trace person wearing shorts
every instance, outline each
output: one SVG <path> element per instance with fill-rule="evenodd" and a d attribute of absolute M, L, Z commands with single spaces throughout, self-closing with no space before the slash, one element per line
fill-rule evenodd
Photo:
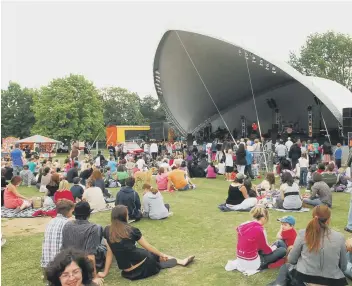
<path fill-rule="evenodd" d="M 225 177 L 227 181 L 231 181 L 231 173 L 232 173 L 234 169 L 233 164 L 233 153 L 231 149 L 229 149 L 225 154 Z"/>

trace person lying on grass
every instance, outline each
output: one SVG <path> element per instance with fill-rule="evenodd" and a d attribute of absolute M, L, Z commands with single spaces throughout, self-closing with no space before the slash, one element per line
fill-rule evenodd
<path fill-rule="evenodd" d="M 146 278 L 158 274 L 162 268 L 171 268 L 177 265 L 186 266 L 193 262 L 195 256 L 190 256 L 185 259 L 177 259 L 162 253 L 147 242 L 139 229 L 128 224 L 128 208 L 122 205 L 117 205 L 112 209 L 111 216 L 111 224 L 104 229 L 104 237 L 107 241 L 108 245 L 116 259 L 119 269 L 122 269 L 121 276 L 130 280 L 137 280 Z M 108 275 L 112 261 L 112 255 L 110 255 L 108 250 L 107 259 L 104 271 L 97 273 L 99 277 L 103 278 Z M 136 248 L 136 241 L 141 247 L 143 248 Z"/>

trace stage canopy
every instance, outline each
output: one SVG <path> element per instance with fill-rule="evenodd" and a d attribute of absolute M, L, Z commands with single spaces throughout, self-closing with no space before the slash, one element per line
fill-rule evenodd
<path fill-rule="evenodd" d="M 166 32 L 162 38 L 157 49 L 154 61 L 154 80 L 158 96 L 165 108 L 169 118 L 176 126 L 182 134 L 195 133 L 207 124 L 211 123 L 213 128 L 224 127 L 226 122 L 231 131 L 235 128 L 241 130 L 241 116 L 245 116 L 248 124 L 257 121 L 257 113 L 263 134 L 273 126 L 275 115 L 273 109 L 269 107 L 267 101 L 273 99 L 282 118 L 283 125 L 297 124 L 299 128 L 308 131 L 308 122 L 307 107 L 312 106 L 314 127 L 319 130 L 325 121 L 328 129 L 336 129 L 342 122 L 342 108 L 352 107 L 352 93 L 343 86 L 335 82 L 322 78 L 304 76 L 286 63 L 278 61 L 254 50 L 207 36 L 185 31 L 172 30 Z M 256 114 L 254 101 L 257 107 Z"/>
<path fill-rule="evenodd" d="M 44 136 L 38 135 L 33 135 L 33 136 L 26 138 L 20 140 L 15 143 L 23 144 L 27 144 L 40 143 L 38 144 L 45 143 L 49 143 L 54 144 L 59 143 L 62 141 L 58 141 Z"/>

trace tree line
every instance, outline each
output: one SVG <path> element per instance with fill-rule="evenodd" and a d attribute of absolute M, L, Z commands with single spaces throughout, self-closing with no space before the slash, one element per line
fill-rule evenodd
<path fill-rule="evenodd" d="M 161 107 L 159 100 L 149 95 L 142 98 L 135 93 L 119 87 L 112 87 L 101 89 L 96 88 L 93 83 L 81 75 L 72 75 L 52 80 L 49 84 L 38 89 L 22 88 L 18 83 L 10 82 L 7 89 L 1 91 L 1 137 L 13 136 L 23 138 L 35 133 L 61 140 L 77 139 L 82 140 L 93 140 L 108 125 L 140 125 L 166 120 L 164 111 Z M 352 38 L 348 35 L 330 31 L 321 34 L 317 33 L 309 35 L 305 43 L 297 53 L 290 52 L 288 63 L 296 69 L 305 75 L 322 77 L 336 81 L 352 91 Z"/>
<path fill-rule="evenodd" d="M 1 107 L 1 137 L 13 136 L 23 138 L 34 134 L 38 134 L 60 140 L 69 140 L 73 139 L 84 140 L 94 140 L 97 135 L 105 133 L 104 127 L 110 125 L 146 125 L 152 122 L 166 121 L 165 114 L 158 100 L 150 95 L 140 98 L 138 94 L 119 87 L 112 87 L 100 89 L 96 88 L 93 83 L 81 75 L 72 74 L 66 77 L 55 79 L 47 85 L 38 89 L 22 88 L 18 83 L 10 82 L 7 89 L 1 91 L 2 102 Z"/>

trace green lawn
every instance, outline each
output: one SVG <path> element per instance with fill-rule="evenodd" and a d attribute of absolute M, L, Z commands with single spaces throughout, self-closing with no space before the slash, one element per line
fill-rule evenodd
<path fill-rule="evenodd" d="M 114 264 L 106 280 L 106 285 L 193 285 L 265 285 L 275 279 L 278 270 L 269 270 L 251 277 L 246 277 L 238 272 L 225 272 L 224 267 L 228 259 L 234 259 L 235 255 L 236 241 L 235 227 L 241 223 L 249 219 L 249 214 L 232 212 L 222 213 L 216 207 L 223 202 L 227 194 L 228 183 L 219 179 L 215 180 L 195 179 L 198 188 L 193 191 L 170 193 L 164 193 L 165 202 L 170 203 L 174 216 L 166 220 L 158 221 L 143 220 L 133 224 L 140 229 L 147 240 L 163 252 L 167 254 L 183 258 L 191 254 L 196 255 L 195 263 L 186 268 L 178 267 L 163 271 L 159 275 L 145 280 L 132 283 L 121 278 L 119 271 Z M 27 285 L 42 285 L 40 264 L 42 233 L 28 236 L 6 236 L 7 243 L 2 250 L 2 285 L 10 286 Z M 346 224 L 350 200 L 350 195 L 343 193 L 334 193 L 333 199 L 334 206 L 331 227 L 341 232 L 348 238 L 348 234 L 342 230 Z M 269 241 L 273 243 L 280 224 L 275 220 L 285 213 L 270 211 L 270 222 L 266 227 Z M 92 215 L 91 220 L 104 226 L 108 224 L 110 219 L 110 212 Z M 297 222 L 297 229 L 304 228 L 312 213 L 299 213 L 294 215 Z M 22 187 L 19 191 L 29 196 L 39 195 L 37 191 L 33 188 Z"/>

